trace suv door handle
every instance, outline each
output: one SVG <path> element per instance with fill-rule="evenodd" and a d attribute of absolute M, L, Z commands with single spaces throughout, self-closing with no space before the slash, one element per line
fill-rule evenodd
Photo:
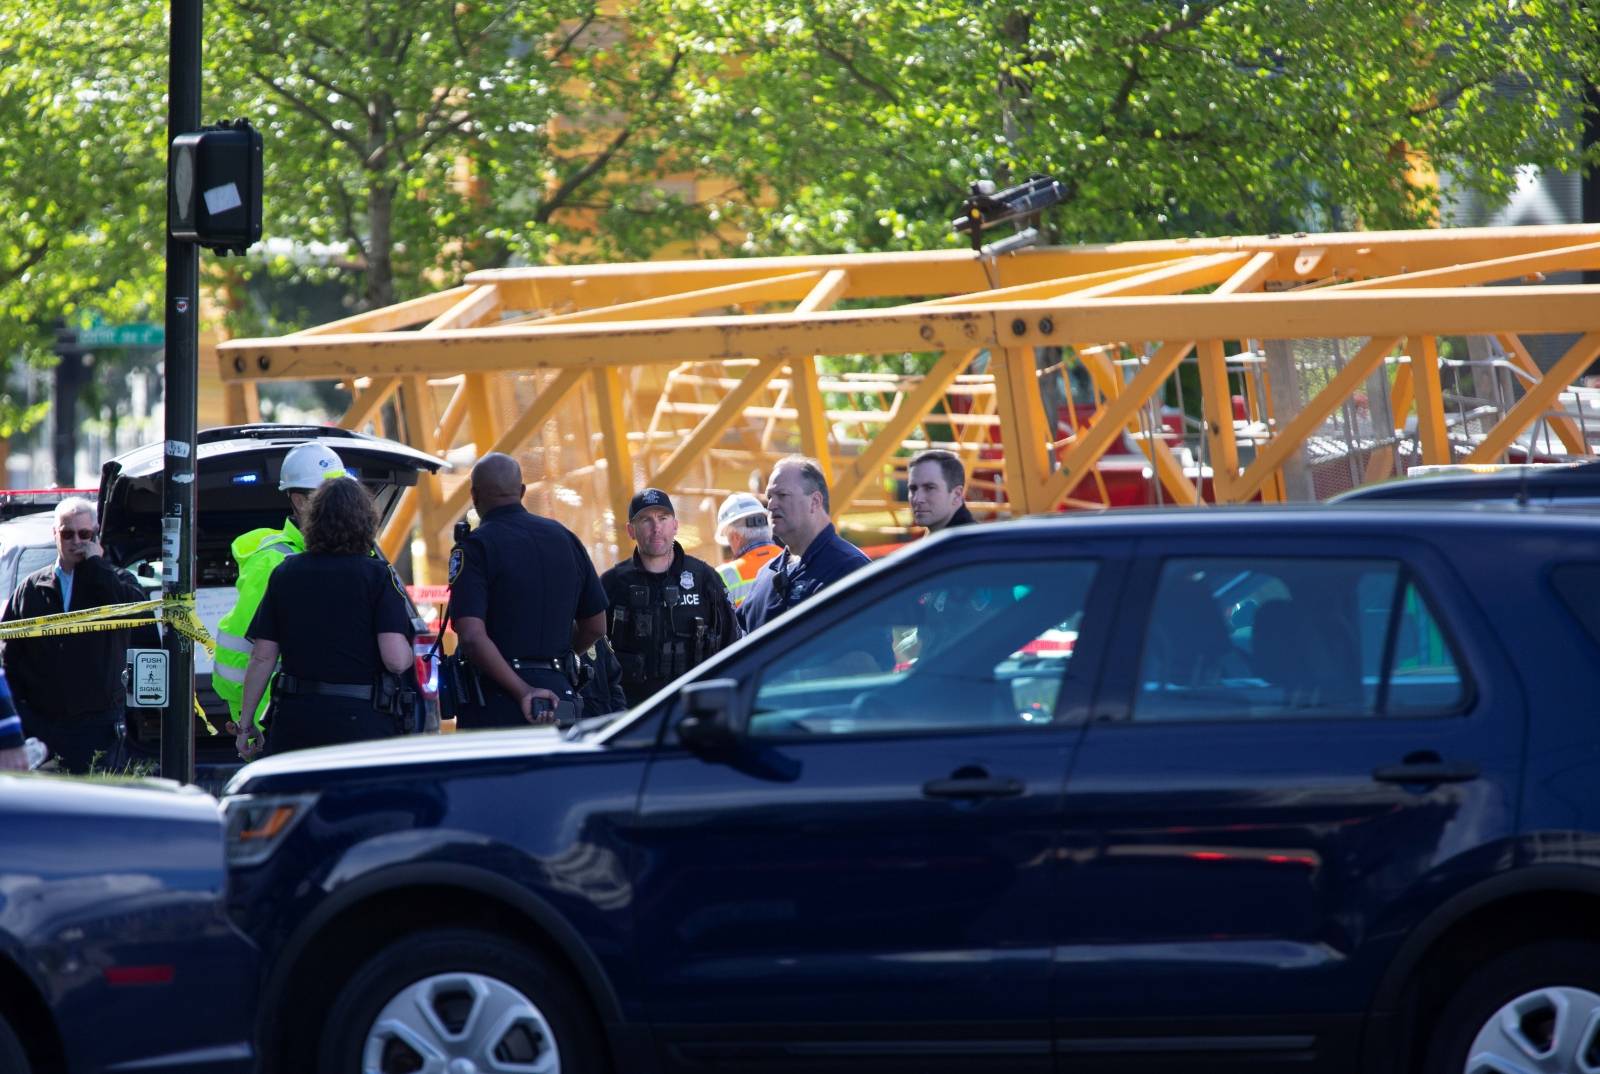
<path fill-rule="evenodd" d="M 962 777 L 930 780 L 922 786 L 924 797 L 936 798 L 967 799 L 1013 797 L 1022 794 L 1025 788 L 1023 781 L 1010 777 Z"/>
<path fill-rule="evenodd" d="M 1477 779 L 1481 775 L 1479 765 L 1469 762 L 1434 761 L 1409 763 L 1377 767 L 1373 772 L 1373 779 L 1380 782 L 1407 784 L 1433 784 L 1466 782 Z"/>

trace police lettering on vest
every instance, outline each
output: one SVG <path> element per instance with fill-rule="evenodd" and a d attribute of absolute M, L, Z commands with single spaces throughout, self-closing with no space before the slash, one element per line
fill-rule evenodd
<path fill-rule="evenodd" d="M 609 570 L 600 578 L 608 599 L 608 638 L 622 669 L 622 686 L 630 706 L 638 703 L 736 640 L 740 635 L 727 590 L 715 568 L 687 554 L 674 541 L 672 562 L 664 572 L 646 571 L 638 552 Z"/>

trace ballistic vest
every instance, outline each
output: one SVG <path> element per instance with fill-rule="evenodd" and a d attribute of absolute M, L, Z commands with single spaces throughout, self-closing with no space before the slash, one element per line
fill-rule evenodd
<path fill-rule="evenodd" d="M 231 551 L 239 569 L 236 604 L 219 620 L 212 680 L 213 689 L 228 705 L 231 720 L 237 722 L 240 716 L 244 678 L 252 646 L 246 635 L 266 590 L 271 574 L 287 557 L 305 551 L 304 537 L 291 519 L 280 529 L 259 529 L 247 532 L 234 540 Z M 268 683 L 255 716 L 258 725 L 270 701 L 272 685 Z"/>

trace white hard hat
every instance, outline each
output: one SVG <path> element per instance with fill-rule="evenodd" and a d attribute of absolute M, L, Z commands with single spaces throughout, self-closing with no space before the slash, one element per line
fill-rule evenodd
<path fill-rule="evenodd" d="M 749 493 L 735 493 L 728 496 L 719 507 L 716 520 L 715 539 L 722 544 L 728 544 L 726 534 L 728 529 L 734 522 L 756 515 L 766 518 L 766 509 L 757 497 Z"/>
<path fill-rule="evenodd" d="M 341 460 L 333 450 L 319 443 L 305 443 L 294 447 L 285 455 L 280 473 L 279 490 L 313 490 L 328 478 L 347 476 Z"/>

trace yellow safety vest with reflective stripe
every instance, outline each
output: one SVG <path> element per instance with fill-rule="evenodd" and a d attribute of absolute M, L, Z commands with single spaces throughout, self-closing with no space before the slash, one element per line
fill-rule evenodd
<path fill-rule="evenodd" d="M 736 559 L 717 567 L 718 571 L 736 608 L 748 594 L 749 589 L 755 582 L 761 569 L 767 562 L 781 554 L 783 550 L 779 545 L 768 543 L 749 550 Z"/>
<path fill-rule="evenodd" d="M 291 519 L 286 521 L 282 529 L 259 529 L 248 532 L 234 540 L 231 551 L 239 569 L 236 604 L 219 620 L 212 682 L 213 688 L 228 706 L 231 719 L 237 722 L 240 716 L 244 678 L 252 646 L 246 635 L 266 590 L 271 573 L 288 557 L 305 551 L 304 537 Z M 255 716 L 258 725 L 270 699 L 271 686 L 269 682 Z"/>

